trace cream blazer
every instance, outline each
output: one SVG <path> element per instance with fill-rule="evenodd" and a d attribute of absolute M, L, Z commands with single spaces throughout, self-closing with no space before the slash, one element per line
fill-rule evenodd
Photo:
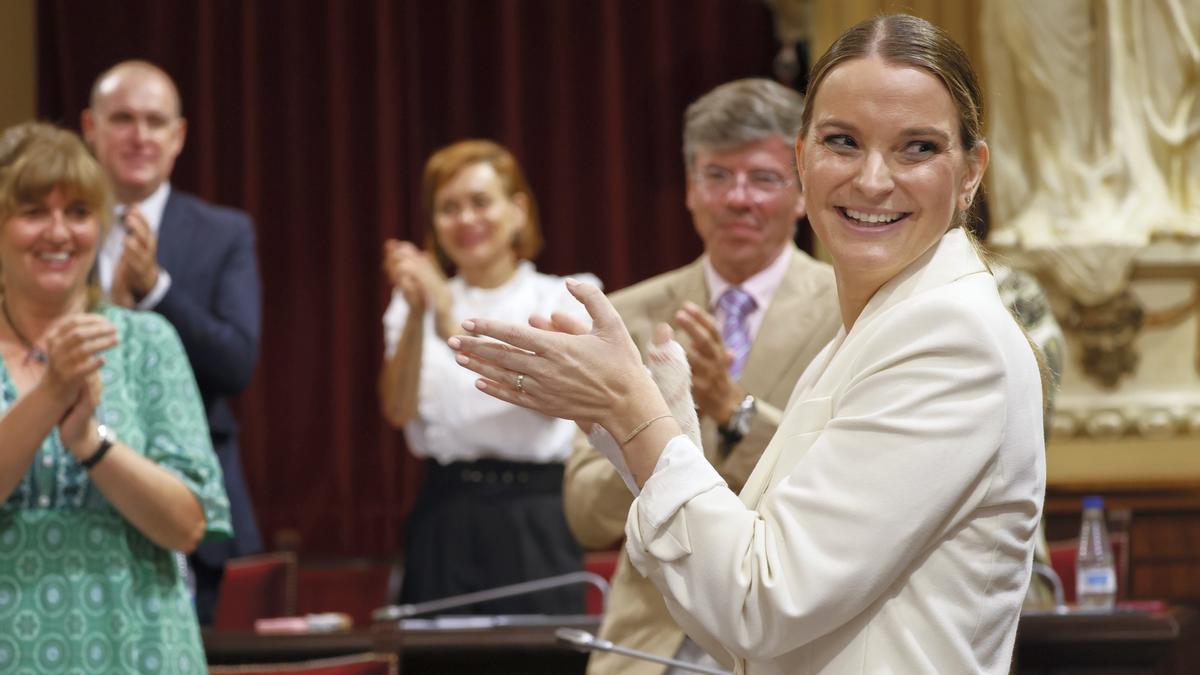
<path fill-rule="evenodd" d="M 1029 578 L 1035 527 L 1040 517 L 1045 481 L 1040 373 L 1032 349 L 999 298 L 996 285 L 964 234 L 955 228 L 921 258 L 877 292 L 849 332 L 841 331 L 800 377 L 776 434 L 740 495 L 735 495 L 685 437 L 673 439 L 628 515 L 626 549 L 635 567 L 661 591 L 672 615 L 688 635 L 739 673 L 1008 673 L 1019 614 Z"/>

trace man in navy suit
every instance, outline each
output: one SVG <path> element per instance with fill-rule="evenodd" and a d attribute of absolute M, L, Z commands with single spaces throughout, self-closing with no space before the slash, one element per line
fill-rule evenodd
<path fill-rule="evenodd" d="M 117 223 L 99 254 L 99 276 L 113 303 L 160 313 L 174 325 L 188 354 L 206 408 L 213 445 L 221 465 L 232 510 L 234 539 L 203 543 L 188 559 L 196 578 L 197 610 L 202 623 L 211 623 L 226 559 L 260 551 L 261 542 L 242 472 L 237 442 L 237 423 L 225 399 L 245 389 L 257 362 L 261 320 L 261 296 L 252 222 L 245 212 L 212 205 L 171 187 L 168 179 L 184 143 L 186 127 L 176 86 L 163 70 L 145 61 L 125 61 L 100 74 L 93 87 L 89 108 L 82 113 L 82 129 L 98 160 L 111 177 L 117 201 Z"/>

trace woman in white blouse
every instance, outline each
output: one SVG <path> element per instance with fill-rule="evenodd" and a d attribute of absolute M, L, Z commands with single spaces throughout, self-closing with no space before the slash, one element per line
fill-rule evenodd
<path fill-rule="evenodd" d="M 385 360 L 379 384 L 383 413 L 392 425 L 403 428 L 410 452 L 425 460 L 425 481 L 408 524 L 401 603 L 422 602 L 582 569 L 582 553 L 565 524 L 561 500 L 562 462 L 569 456 L 575 425 L 490 398 L 474 388 L 472 375 L 456 366 L 445 339 L 460 332 L 463 319 L 479 316 L 521 322 L 531 315 L 566 311 L 586 322 L 586 314 L 567 292 L 561 278 L 538 273 L 531 262 L 542 245 L 535 199 L 514 156 L 491 141 L 467 140 L 443 148 L 429 158 L 423 175 L 423 208 L 429 219 L 426 251 L 409 242 L 387 241 L 383 264 L 395 292 L 384 317 Z M 522 613 L 567 614 L 584 612 L 582 589 L 572 587 L 461 608 L 456 613 Z M 446 279 L 443 267 L 455 269 L 454 278 Z"/>
<path fill-rule="evenodd" d="M 594 319 L 590 331 L 562 316 L 534 323 L 538 328 L 478 319 L 463 327 L 514 346 L 463 335 L 449 340 L 466 366 L 483 376 L 476 386 L 498 398 L 607 429 L 621 446 L 610 458 L 626 464 L 640 493 L 629 512 L 627 549 L 633 563 L 663 594 L 672 613 L 690 637 L 738 673 L 1008 673 L 1044 490 L 1041 376 L 1036 352 L 1004 307 L 991 274 L 962 227 L 989 160 L 981 132 L 979 87 L 964 53 L 945 33 L 921 19 L 898 14 L 868 20 L 846 32 L 814 66 L 796 153 L 810 221 L 834 264 L 843 328 L 800 378 L 773 440 L 740 494 L 731 492 L 688 437 L 638 360 L 638 353 L 603 294 L 584 284 L 569 284 Z"/>

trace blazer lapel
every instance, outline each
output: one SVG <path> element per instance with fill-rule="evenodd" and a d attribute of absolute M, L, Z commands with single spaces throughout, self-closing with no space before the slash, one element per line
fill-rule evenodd
<path fill-rule="evenodd" d="M 691 302 L 707 310 L 709 292 L 705 278 L 701 259 L 697 259 L 687 267 L 686 273 L 680 276 L 678 283 L 672 286 L 670 290 L 672 307 L 666 322 L 673 322 L 675 312 L 686 302 Z"/>
<path fill-rule="evenodd" d="M 853 339 L 866 331 L 866 327 L 878 316 L 897 304 L 928 290 L 942 286 L 968 275 L 989 272 L 965 233 L 959 228 L 952 228 L 934 246 L 892 279 L 883 285 L 868 302 L 856 321 L 847 339 Z"/>
<path fill-rule="evenodd" d="M 172 187 L 165 206 L 159 228 L 157 246 L 157 258 L 161 266 L 170 271 L 173 277 L 181 275 L 189 260 L 188 251 L 192 250 L 192 240 L 195 235 L 195 228 L 189 226 L 189 211 L 185 202 Z"/>
<path fill-rule="evenodd" d="M 792 402 L 780 426 L 738 496 L 749 508 L 756 508 L 763 495 L 789 473 L 816 441 L 831 417 L 832 411 L 832 399 L 827 395 Z"/>

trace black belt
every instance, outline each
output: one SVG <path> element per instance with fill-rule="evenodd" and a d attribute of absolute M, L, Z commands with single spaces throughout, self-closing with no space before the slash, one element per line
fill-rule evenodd
<path fill-rule="evenodd" d="M 512 487 L 518 491 L 549 492 L 561 492 L 564 466 L 560 462 L 538 463 L 515 462 L 493 459 L 454 462 L 448 465 L 443 465 L 432 459 L 427 459 L 425 464 L 426 472 L 426 482 L 431 486 L 438 487 L 481 488 Z"/>

